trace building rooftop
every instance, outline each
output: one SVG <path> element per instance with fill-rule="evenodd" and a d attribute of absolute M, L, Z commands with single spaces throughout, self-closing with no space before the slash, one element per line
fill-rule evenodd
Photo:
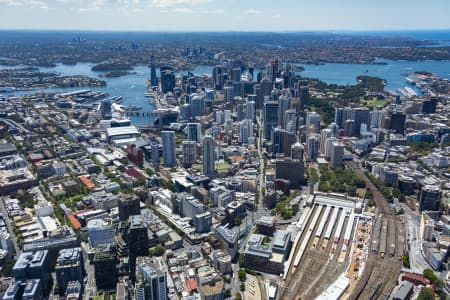
<path fill-rule="evenodd" d="M 20 255 L 13 268 L 14 270 L 19 269 L 27 268 L 28 267 L 32 268 L 37 267 L 39 268 L 42 267 L 45 261 L 48 254 L 48 250 L 38 250 L 40 251 L 28 252 L 24 252 Z"/>

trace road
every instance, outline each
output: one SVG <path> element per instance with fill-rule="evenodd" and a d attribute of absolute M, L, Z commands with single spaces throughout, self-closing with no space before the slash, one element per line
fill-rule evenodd
<path fill-rule="evenodd" d="M 6 123 L 10 126 L 12 126 L 16 127 L 22 131 L 24 133 L 30 133 L 30 131 L 21 125 L 14 121 L 10 119 L 4 118 L 0 118 L 0 121 L 2 121 Z"/>
<path fill-rule="evenodd" d="M 87 249 L 88 248 L 87 244 L 83 243 L 82 242 L 81 247 L 83 252 L 83 256 L 85 271 L 85 275 L 87 279 L 84 289 L 84 295 L 83 299 L 89 299 L 93 297 L 97 296 L 97 292 L 95 278 L 94 266 L 93 265 L 89 263 Z"/>
<path fill-rule="evenodd" d="M 0 198 L 0 212 L 2 213 L 4 221 L 10 234 L 13 245 L 15 252 L 16 256 L 19 256 L 21 252 L 17 242 L 17 237 L 15 236 L 13 227 L 10 219 L 6 209 L 4 205 L 4 198 Z"/>
<path fill-rule="evenodd" d="M 409 252 L 410 266 L 411 271 L 417 273 L 422 274 L 424 269 L 430 268 L 422 253 L 421 248 L 421 241 L 419 235 L 418 229 L 420 226 L 420 215 L 410 210 L 407 206 L 400 202 L 400 206 L 404 209 L 406 222 L 406 227 L 405 225 L 407 241 L 410 248 Z"/>

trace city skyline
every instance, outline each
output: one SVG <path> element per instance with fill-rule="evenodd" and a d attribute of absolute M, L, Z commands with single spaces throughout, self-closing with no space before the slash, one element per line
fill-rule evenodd
<path fill-rule="evenodd" d="M 400 0 L 393 3 L 384 0 L 373 3 L 362 3 L 356 0 L 334 1 L 324 0 L 313 3 L 287 0 L 280 3 L 265 0 L 261 1 L 243 1 L 229 0 L 223 1 L 207 0 L 114 0 L 79 1 L 70 0 L 0 0 L 0 29 L 86 30 L 139 31 L 282 31 L 343 31 L 425 30 L 450 29 L 450 20 L 447 16 L 450 12 L 450 3 L 440 0 L 426 2 Z"/>

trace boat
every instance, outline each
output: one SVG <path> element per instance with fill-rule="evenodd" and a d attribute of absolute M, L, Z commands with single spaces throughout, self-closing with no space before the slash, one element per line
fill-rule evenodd
<path fill-rule="evenodd" d="M 142 109 L 142 107 L 135 105 L 132 105 L 128 106 L 122 106 L 122 108 L 126 111 L 137 111 Z"/>

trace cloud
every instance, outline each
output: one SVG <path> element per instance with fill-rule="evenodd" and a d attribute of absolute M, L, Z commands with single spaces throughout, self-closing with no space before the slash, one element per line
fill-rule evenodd
<path fill-rule="evenodd" d="M 201 13 L 208 14 L 223 14 L 226 12 L 222 9 L 214 9 L 210 10 L 205 10 L 201 11 Z"/>
<path fill-rule="evenodd" d="M 246 14 L 252 15 L 261 14 L 261 11 L 254 9 L 249 9 L 245 11 L 245 15 Z"/>
<path fill-rule="evenodd" d="M 175 8 L 173 11 L 176 13 L 185 13 L 183 14 L 193 13 L 193 10 L 189 8 L 183 7 L 179 7 L 181 8 Z"/>
<path fill-rule="evenodd" d="M 275 14 L 271 16 L 271 18 L 276 19 L 280 19 L 281 18 L 281 14 Z"/>
<path fill-rule="evenodd" d="M 0 6 L 7 5 L 5 6 L 16 7 L 20 7 L 36 9 L 48 10 L 52 9 L 47 5 L 47 3 L 43 1 L 33 0 L 0 0 Z"/>
<path fill-rule="evenodd" d="M 155 7 L 164 8 L 172 7 L 180 5 L 186 5 L 191 6 L 208 3 L 212 1 L 213 0 L 152 0 L 151 5 Z"/>

